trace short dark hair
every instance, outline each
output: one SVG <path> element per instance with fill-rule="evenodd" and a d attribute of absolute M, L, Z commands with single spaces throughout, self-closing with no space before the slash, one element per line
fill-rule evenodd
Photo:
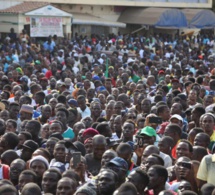
<path fill-rule="evenodd" d="M 7 125 L 8 122 L 12 123 L 13 127 L 16 128 L 17 128 L 17 122 L 16 121 L 12 119 L 8 119 L 6 122 Z"/>
<path fill-rule="evenodd" d="M 159 177 L 163 177 L 164 179 L 164 183 L 167 181 L 168 177 L 168 173 L 165 167 L 160 165 L 154 165 L 150 168 L 153 168 L 155 170 Z"/>
<path fill-rule="evenodd" d="M 180 137 L 182 132 L 182 131 L 181 127 L 176 124 L 170 123 L 172 124 L 168 124 L 166 128 L 168 127 L 172 129 L 172 131 L 173 129 L 175 133 L 176 132 Z"/>
<path fill-rule="evenodd" d="M 123 153 L 128 152 L 132 153 L 132 149 L 130 145 L 127 143 L 120 143 L 117 148 L 116 151 L 118 153 Z"/>
<path fill-rule="evenodd" d="M 52 168 L 49 169 L 44 172 L 50 172 L 58 174 L 57 175 L 57 179 L 60 180 L 62 177 L 61 173 L 58 169 Z"/>
<path fill-rule="evenodd" d="M 191 143 L 187 140 L 185 139 L 181 139 L 179 143 L 183 142 L 184 143 L 188 144 L 189 148 L 189 152 L 191 152 L 192 154 L 193 150 L 193 147 Z"/>
<path fill-rule="evenodd" d="M 18 191 L 17 190 L 14 186 L 7 184 L 2 186 L 1 186 L 0 190 L 0 194 L 6 193 L 10 193 L 14 192 L 18 195 Z"/>
<path fill-rule="evenodd" d="M 34 127 L 34 128 L 38 133 L 40 131 L 41 127 L 41 125 L 39 121 L 35 120 L 30 120 L 26 123 L 33 123 Z"/>
<path fill-rule="evenodd" d="M 169 107 L 166 105 L 160 105 L 159 107 L 158 105 L 157 112 L 158 115 L 161 113 L 167 108 Z"/>
<path fill-rule="evenodd" d="M 18 134 L 16 134 L 12 132 L 8 132 L 3 135 L 8 141 L 7 141 L 10 148 L 11 149 L 15 149 L 15 148 L 18 144 L 19 143 L 19 139 L 17 135 Z"/>
<path fill-rule="evenodd" d="M 164 161 L 158 154 L 154 153 L 148 156 L 151 156 L 156 157 L 158 160 L 160 164 L 160 165 L 164 166 Z"/>
<path fill-rule="evenodd" d="M 106 122 L 101 122 L 103 123 L 99 123 L 96 127 L 96 130 L 100 133 L 98 134 L 102 134 L 106 132 L 106 127 L 110 125 Z"/>
<path fill-rule="evenodd" d="M 37 176 L 35 172 L 31 170 L 27 169 L 29 170 L 26 170 L 22 171 L 20 175 L 28 175 L 32 176 L 33 180 L 33 182 L 35 182 L 36 184 L 37 180 Z"/>
<path fill-rule="evenodd" d="M 43 91 L 39 91 L 34 95 L 37 95 L 44 99 L 45 97 L 45 93 Z"/>
<path fill-rule="evenodd" d="M 141 181 L 145 182 L 146 185 L 150 184 L 149 183 L 149 177 L 145 171 L 140 168 L 138 168 L 134 171 L 136 171 L 136 175 L 137 174 L 141 177 Z"/>
<path fill-rule="evenodd" d="M 122 192 L 131 192 L 131 194 L 137 194 L 137 190 L 135 186 L 133 186 L 135 185 L 130 182 L 125 182 L 127 183 L 123 183 L 118 189 L 118 193 L 119 195 L 124 193 Z"/>
<path fill-rule="evenodd" d="M 63 130 L 64 127 L 61 121 L 57 120 L 53 120 L 55 121 L 52 121 L 50 125 L 55 123 L 56 124 L 60 124 L 60 125 Z"/>
<path fill-rule="evenodd" d="M 61 111 L 65 113 L 67 118 L 69 117 L 69 112 L 66 108 L 62 107 L 61 107 L 57 109 L 57 113 L 59 111 Z"/>
<path fill-rule="evenodd" d="M 206 112 L 204 107 L 202 106 L 196 106 L 192 109 L 195 110 L 201 115 L 205 114 Z"/>

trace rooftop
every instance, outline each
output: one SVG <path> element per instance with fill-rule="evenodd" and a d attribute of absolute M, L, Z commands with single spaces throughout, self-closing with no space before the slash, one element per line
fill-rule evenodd
<path fill-rule="evenodd" d="M 0 10 L 0 13 L 11 13 L 15 14 L 24 13 L 37 9 L 50 4 L 51 3 L 45 2 L 25 2 L 21 3 L 17 5 L 7 8 L 3 10 Z"/>

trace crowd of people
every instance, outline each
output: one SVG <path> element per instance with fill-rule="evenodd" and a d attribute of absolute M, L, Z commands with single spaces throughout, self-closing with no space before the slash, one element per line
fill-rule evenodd
<path fill-rule="evenodd" d="M 21 34 L 16 34 L 12 28 L 10 33 L 1 41 L 0 72 L 0 195 L 74 195 L 193 195 L 197 194 L 206 195 L 215 195 L 215 71 L 214 36 L 210 33 L 199 33 L 198 35 L 184 34 L 172 36 L 165 34 L 155 34 L 148 36 L 133 34 L 126 35 L 118 34 L 83 36 L 76 34 L 72 40 L 55 36 L 49 36 L 46 41 L 42 42 L 32 38 L 23 30 Z"/>

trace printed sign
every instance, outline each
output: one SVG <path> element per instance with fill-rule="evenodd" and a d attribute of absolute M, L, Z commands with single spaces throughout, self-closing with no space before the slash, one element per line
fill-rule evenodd
<path fill-rule="evenodd" d="M 63 37 L 63 32 L 62 17 L 31 17 L 30 29 L 30 33 L 31 37 L 47 37 L 51 35 L 56 35 L 59 37 Z"/>

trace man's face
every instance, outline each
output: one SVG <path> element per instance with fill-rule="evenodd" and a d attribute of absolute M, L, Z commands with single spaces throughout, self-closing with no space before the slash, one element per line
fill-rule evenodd
<path fill-rule="evenodd" d="M 116 103 L 114 107 L 114 114 L 121 115 L 121 110 L 123 109 L 122 104 Z"/>
<path fill-rule="evenodd" d="M 83 99 L 78 100 L 80 99 L 77 100 L 78 105 L 83 112 L 86 108 L 86 101 Z"/>
<path fill-rule="evenodd" d="M 171 115 L 176 114 L 180 114 L 181 113 L 180 106 L 176 103 L 174 103 L 171 108 L 171 112 L 170 110 Z"/>
<path fill-rule="evenodd" d="M 160 142 L 159 140 L 158 146 L 160 151 L 166 154 L 169 154 L 169 152 L 171 149 L 171 148 L 168 143 L 164 142 L 166 141 L 161 140 Z"/>
<path fill-rule="evenodd" d="M 54 156 L 56 160 L 56 161 L 65 162 L 65 149 L 66 149 L 64 144 L 56 144 L 54 150 Z"/>
<path fill-rule="evenodd" d="M 183 179 L 185 180 L 187 178 L 191 171 L 191 167 L 192 166 L 191 162 L 186 162 L 183 160 L 183 156 L 182 158 L 179 158 L 176 163 L 175 166 L 175 172 L 177 177 L 182 180 Z M 190 165 L 190 166 L 186 166 L 189 165 Z"/>
<path fill-rule="evenodd" d="M 18 187 L 19 185 L 19 189 L 21 192 L 23 188 L 27 183 L 34 182 L 35 182 L 32 175 L 30 175 L 20 174 L 19 178 Z"/>
<path fill-rule="evenodd" d="M 25 168 L 24 164 L 16 162 L 17 163 L 11 163 L 10 168 L 10 179 L 13 180 L 18 180 L 20 174 Z"/>
<path fill-rule="evenodd" d="M 205 115 L 202 120 L 202 127 L 205 133 L 206 133 L 210 136 L 211 136 L 214 130 L 214 119 L 213 117 L 209 115 Z"/>
<path fill-rule="evenodd" d="M 213 97 L 205 97 L 204 104 L 205 108 L 206 107 L 210 105 L 213 104 Z"/>
<path fill-rule="evenodd" d="M 92 116 L 99 117 L 101 114 L 102 110 L 100 104 L 94 104 L 92 108 L 91 107 Z"/>
<path fill-rule="evenodd" d="M 154 189 L 158 186 L 160 182 L 160 178 L 156 172 L 153 168 L 153 167 L 149 169 L 147 173 L 149 177 L 149 183 L 148 188 L 150 189 Z"/>
<path fill-rule="evenodd" d="M 58 123 L 52 123 L 50 126 L 49 131 L 51 136 L 53 133 L 62 133 L 63 131 L 61 125 Z"/>
<path fill-rule="evenodd" d="M 50 116 L 51 118 L 51 107 L 47 106 L 44 106 L 42 110 L 42 116 L 48 119 L 49 119 Z"/>
<path fill-rule="evenodd" d="M 31 165 L 30 169 L 34 171 L 36 174 L 38 178 L 42 178 L 43 174 L 47 169 L 45 165 L 42 161 L 36 160 L 31 164 Z"/>
<path fill-rule="evenodd" d="M 63 180 L 63 179 L 59 181 L 57 185 L 57 190 L 56 195 L 69 195 L 74 194 L 76 190 L 75 185 L 76 184 L 69 182 L 71 181 L 65 180 Z"/>
<path fill-rule="evenodd" d="M 51 193 L 55 194 L 55 193 L 57 186 L 58 179 L 56 178 L 58 177 L 56 173 L 52 172 L 48 172 L 48 171 L 43 174 L 42 184 L 42 188 L 45 194 L 46 193 Z"/>
<path fill-rule="evenodd" d="M 57 111 L 56 116 L 56 120 L 58 120 L 64 124 L 67 124 L 67 117 L 65 112 L 63 111 Z"/>
<path fill-rule="evenodd" d="M 164 132 L 164 136 L 169 136 L 174 139 L 172 140 L 175 140 L 175 134 L 174 130 L 170 128 L 167 126 Z"/>
<path fill-rule="evenodd" d="M 142 102 L 141 105 L 141 109 L 142 109 L 144 113 L 148 113 L 150 111 L 151 107 L 151 102 L 147 100 L 146 100 Z"/>
<path fill-rule="evenodd" d="M 123 136 L 126 138 L 132 138 L 134 133 L 134 125 L 131 123 L 125 122 L 123 125 L 122 129 L 123 133 Z"/>
<path fill-rule="evenodd" d="M 176 152 L 177 159 L 181 157 L 186 156 L 190 158 L 191 156 L 191 152 L 189 150 L 189 145 L 188 144 L 184 142 L 181 142 L 177 145 Z"/>
<path fill-rule="evenodd" d="M 96 144 L 96 142 L 93 146 L 93 150 L 94 158 L 99 159 L 99 160 L 102 159 L 102 155 L 103 155 L 106 149 L 106 145 L 104 144 Z"/>
<path fill-rule="evenodd" d="M 168 121 L 170 117 L 170 111 L 168 107 L 166 107 L 163 111 L 161 116 L 163 121 Z"/>
<path fill-rule="evenodd" d="M 19 108 L 20 110 L 19 106 L 14 106 L 16 105 L 12 106 L 11 106 L 9 110 L 11 119 L 17 119 L 18 114 L 19 112 Z"/>
<path fill-rule="evenodd" d="M 99 174 L 98 179 L 98 189 L 100 193 L 101 194 L 105 195 L 112 194 L 116 188 L 116 183 L 115 178 L 113 174 L 114 173 L 111 173 L 107 171 L 103 171 L 103 172 Z"/>
<path fill-rule="evenodd" d="M 122 121 L 121 117 L 117 117 L 114 119 L 113 126 L 115 132 L 120 132 L 121 134 L 122 128 L 121 129 Z"/>
<path fill-rule="evenodd" d="M 205 138 L 202 137 L 201 134 L 199 136 L 198 133 L 195 137 L 194 142 L 194 146 L 201 146 L 205 148 L 207 148 L 209 143 L 206 142 Z"/>

